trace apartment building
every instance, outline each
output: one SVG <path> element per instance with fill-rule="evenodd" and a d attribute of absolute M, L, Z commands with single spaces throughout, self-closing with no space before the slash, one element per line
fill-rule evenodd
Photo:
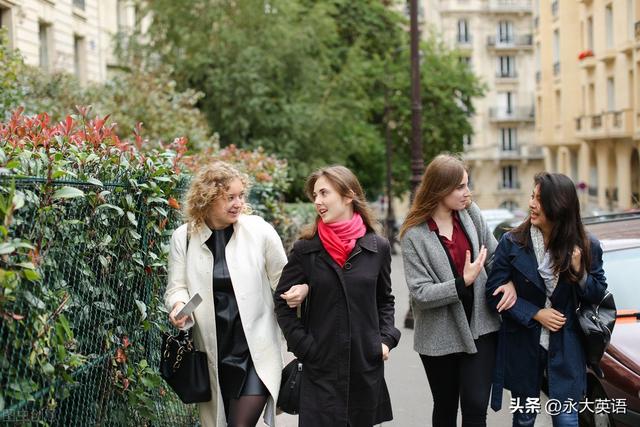
<path fill-rule="evenodd" d="M 541 147 L 535 143 L 535 60 L 533 40 L 533 6 L 531 0 L 426 0 L 422 2 L 426 24 L 442 34 L 445 41 L 461 52 L 461 66 L 469 66 L 487 87 L 486 96 L 473 102 L 477 113 L 471 118 L 474 134 L 465 138 L 463 155 L 470 168 L 470 178 L 475 200 L 484 208 L 527 209 L 533 175 L 544 168 L 543 153 Z"/>
<path fill-rule="evenodd" d="M 640 205 L 640 0 L 537 0 L 534 9 L 537 75 L 536 92 L 536 138 L 544 148 L 546 169 L 567 174 L 577 182 L 583 208 L 586 213 L 605 210 L 626 210 Z"/>
<path fill-rule="evenodd" d="M 133 4 L 126 0 L 0 0 L 0 27 L 6 29 L 9 39 L 10 46 L 19 50 L 28 64 L 38 66 L 47 71 L 65 71 L 77 75 L 81 82 L 96 81 L 104 81 L 118 65 L 114 56 L 114 37 L 130 30 L 135 22 L 135 10 Z"/>

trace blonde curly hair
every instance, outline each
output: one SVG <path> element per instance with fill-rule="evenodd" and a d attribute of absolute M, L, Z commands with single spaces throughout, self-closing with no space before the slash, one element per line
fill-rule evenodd
<path fill-rule="evenodd" d="M 196 229 L 205 224 L 205 220 L 212 205 L 217 199 L 224 196 L 229 189 L 230 183 L 235 179 L 240 179 L 247 193 L 250 188 L 250 179 L 248 175 L 240 171 L 229 163 L 221 161 L 215 161 L 201 167 L 193 179 L 187 192 L 183 203 L 184 209 L 184 217 L 192 229 Z M 242 213 L 247 214 L 251 213 L 251 207 L 245 202 Z"/>

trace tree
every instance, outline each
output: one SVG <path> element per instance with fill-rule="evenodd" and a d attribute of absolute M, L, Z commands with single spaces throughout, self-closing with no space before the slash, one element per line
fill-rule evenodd
<path fill-rule="evenodd" d="M 246 0 L 239 2 L 207 0 L 141 2 L 141 10 L 152 19 L 144 38 L 148 43 L 129 42 L 140 50 L 128 51 L 130 55 L 142 54 L 148 63 L 159 62 L 170 66 L 181 90 L 191 88 L 205 94 L 198 104 L 220 136 L 221 145 L 235 144 L 241 147 L 261 147 L 288 160 L 293 181 L 289 197 L 302 197 L 303 180 L 311 170 L 330 163 L 342 163 L 354 169 L 371 196 L 381 191 L 384 176 L 385 92 L 390 91 L 394 123 L 398 123 L 394 134 L 400 153 L 396 158 L 398 184 L 405 189 L 403 155 L 406 138 L 406 118 L 410 112 L 408 55 L 402 51 L 408 45 L 403 17 L 379 0 L 363 0 L 356 2 L 345 0 Z M 477 82 L 469 72 L 455 63 L 453 54 L 444 50 L 440 44 L 431 42 L 425 45 L 425 87 L 431 96 L 424 96 L 425 108 L 434 111 L 425 115 L 425 140 L 431 153 L 446 142 L 447 149 L 455 149 L 469 128 L 462 101 L 479 93 Z M 447 77 L 436 82 L 436 76 Z M 427 77 L 432 70 L 435 77 Z"/>

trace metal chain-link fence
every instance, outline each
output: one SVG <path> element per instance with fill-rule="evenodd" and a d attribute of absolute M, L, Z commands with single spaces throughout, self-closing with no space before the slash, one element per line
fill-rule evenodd
<path fill-rule="evenodd" d="M 171 231 L 179 224 L 178 211 L 167 206 L 166 200 L 155 200 L 139 188 L 146 183 L 94 183 L 3 177 L 0 181 L 1 194 L 6 198 L 11 190 L 24 202 L 5 222 L 7 234 L 31 245 L 25 259 L 12 264 L 8 253 L 0 256 L 0 265 L 7 273 L 30 261 L 41 278 L 0 276 L 0 314 L 0 424 L 34 424 L 58 426 L 120 425 L 197 425 L 197 411 L 193 405 L 183 405 L 160 378 L 157 371 L 162 330 L 170 329 L 161 300 L 166 282 L 165 255 Z"/>

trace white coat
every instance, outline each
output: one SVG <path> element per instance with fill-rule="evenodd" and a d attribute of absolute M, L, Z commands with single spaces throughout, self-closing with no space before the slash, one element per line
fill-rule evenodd
<path fill-rule="evenodd" d="M 252 215 L 241 215 L 234 225 L 234 232 L 226 247 L 225 255 L 241 319 L 251 356 L 258 375 L 270 393 L 264 414 L 264 422 L 271 426 L 275 425 L 276 404 L 279 391 L 283 362 L 281 348 L 282 339 L 275 315 L 272 293 L 275 289 L 287 259 L 282 243 L 274 228 L 260 217 Z M 166 308 L 170 311 L 176 302 L 187 302 L 194 293 L 199 293 L 203 301 L 194 312 L 194 341 L 198 349 L 207 353 L 212 393 L 212 401 L 199 404 L 201 424 L 205 427 L 220 427 L 227 426 L 222 399 L 219 389 L 217 370 L 217 348 L 214 301 L 213 296 L 213 255 L 205 243 L 213 232 L 205 226 L 192 230 L 188 248 L 186 238 L 188 225 L 184 224 L 174 231 L 171 238 L 168 268 L 168 285 L 164 296 Z"/>

